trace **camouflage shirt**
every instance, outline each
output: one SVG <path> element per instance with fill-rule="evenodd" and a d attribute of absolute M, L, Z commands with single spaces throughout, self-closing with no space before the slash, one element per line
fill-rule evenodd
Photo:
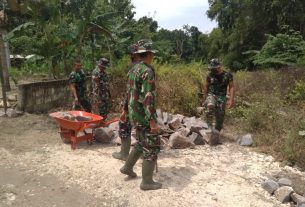
<path fill-rule="evenodd" d="M 128 89 L 127 91 L 128 95 L 127 99 L 128 103 L 128 110 L 129 118 L 133 126 L 137 126 L 148 127 L 151 119 L 157 121 L 156 108 L 156 97 L 155 76 L 155 72 L 152 66 L 146 64 L 142 62 L 134 64 L 128 73 L 128 86 L 127 84 Z"/>
<path fill-rule="evenodd" d="M 71 84 L 75 84 L 75 86 L 76 92 L 78 97 L 82 97 L 86 95 L 86 85 L 85 83 L 87 78 L 83 70 L 79 70 L 81 71 L 72 71 L 69 76 L 69 83 Z"/>
<path fill-rule="evenodd" d="M 209 84 L 208 90 L 208 94 L 212 94 L 220 96 L 226 96 L 227 91 L 227 87 L 232 80 L 233 82 L 233 77 L 231 73 L 223 71 L 221 74 L 213 74 L 209 73 L 206 79 L 206 80 Z"/>
<path fill-rule="evenodd" d="M 92 76 L 99 79 L 97 81 L 93 80 L 93 94 L 100 97 L 105 95 L 105 94 L 109 95 L 109 81 L 107 73 L 105 71 L 101 71 L 99 68 L 95 68 L 92 73 Z"/>

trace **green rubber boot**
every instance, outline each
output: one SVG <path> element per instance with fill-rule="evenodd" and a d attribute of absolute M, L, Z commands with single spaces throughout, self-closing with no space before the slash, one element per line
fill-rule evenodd
<path fill-rule="evenodd" d="M 126 161 L 129 154 L 131 143 L 131 138 L 129 137 L 126 139 L 121 139 L 121 148 L 120 152 L 114 152 L 112 155 L 113 158 L 121 160 Z"/>
<path fill-rule="evenodd" d="M 215 130 L 212 130 L 209 141 L 209 145 L 212 146 L 214 146 L 220 144 L 220 132 L 218 130 L 214 129 Z"/>
<path fill-rule="evenodd" d="M 142 169 L 142 181 L 140 187 L 143 190 L 156 190 L 162 188 L 162 184 L 157 182 L 154 182 L 152 176 L 153 178 L 153 173 L 156 163 L 156 161 L 151 161 L 143 160 Z"/>
<path fill-rule="evenodd" d="M 133 149 L 130 153 L 124 165 L 120 170 L 121 173 L 124 174 L 128 175 L 129 177 L 133 178 L 137 177 L 137 175 L 133 170 L 133 168 L 139 158 L 141 157 L 142 153 L 143 152 L 140 152 L 135 149 Z"/>

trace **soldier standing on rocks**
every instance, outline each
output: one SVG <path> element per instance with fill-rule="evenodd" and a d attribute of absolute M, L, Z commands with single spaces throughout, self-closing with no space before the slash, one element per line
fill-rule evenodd
<path fill-rule="evenodd" d="M 123 112 L 121 118 L 120 116 L 119 125 L 119 136 L 121 139 L 121 148 L 120 152 L 115 152 L 111 155 L 117 159 L 126 161 L 127 158 L 129 154 L 131 143 L 131 136 L 132 126 L 129 119 L 127 115 L 128 113 L 128 103 L 125 98 L 125 102 L 123 104 Z M 134 44 L 129 47 L 129 52 L 131 60 L 132 63 L 128 66 L 128 71 L 130 71 L 133 66 L 138 63 L 139 63 L 140 59 L 139 55 L 137 54 L 136 53 L 138 47 L 137 44 Z M 126 96 L 128 95 L 127 93 Z"/>
<path fill-rule="evenodd" d="M 137 141 L 135 148 L 130 153 L 123 167 L 120 169 L 121 173 L 128 175 L 130 177 L 135 177 L 137 176 L 133 169 L 134 165 L 141 156 L 143 156 L 142 173 L 142 181 L 140 187 L 143 190 L 154 190 L 162 188 L 162 184 L 153 181 L 153 173 L 160 150 L 160 139 L 158 135 L 159 131 L 159 127 L 157 123 L 156 104 L 155 70 L 151 65 L 155 52 L 152 48 L 152 42 L 149 40 L 141 40 L 137 43 L 138 47 L 137 53 L 140 57 L 142 61 L 132 66 L 132 67 L 128 73 L 128 95 L 127 99 L 128 105 L 128 117 L 135 128 Z M 125 109 L 122 115 L 122 117 L 127 115 Z"/>
<path fill-rule="evenodd" d="M 206 120 L 209 127 L 212 131 L 211 145 L 217 144 L 219 141 L 219 133 L 223 127 L 226 105 L 229 109 L 233 107 L 234 103 L 234 90 L 233 77 L 231 73 L 222 70 L 221 65 L 218 59 L 212 59 L 208 67 L 209 71 L 204 88 L 205 89 L 204 93 L 206 98 L 205 102 L 205 106 Z M 216 121 L 215 126 L 215 131 L 212 127 L 213 117 L 215 116 Z M 229 93 L 229 99 L 227 102 L 227 88 Z"/>
<path fill-rule="evenodd" d="M 72 93 L 74 99 L 73 104 L 73 110 L 81 110 L 81 106 L 86 112 L 91 112 L 91 105 L 87 97 L 86 90 L 86 80 L 87 78 L 84 72 L 81 68 L 81 63 L 80 59 L 76 59 L 74 63 L 74 69 L 69 76 L 69 79 L 70 89 Z"/>
<path fill-rule="evenodd" d="M 98 62 L 97 66 L 92 73 L 93 96 L 93 100 L 94 104 L 98 107 L 99 114 L 106 119 L 108 115 L 112 105 L 111 104 L 110 96 L 109 81 L 108 76 L 105 70 L 109 67 L 109 60 L 105 58 L 101 58 Z"/>

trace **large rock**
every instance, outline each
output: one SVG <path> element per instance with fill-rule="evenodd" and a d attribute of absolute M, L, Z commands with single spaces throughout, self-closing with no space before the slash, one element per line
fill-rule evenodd
<path fill-rule="evenodd" d="M 180 114 L 176 114 L 172 116 L 173 119 L 178 118 L 180 120 L 181 124 L 183 120 L 185 116 L 184 116 Z"/>
<path fill-rule="evenodd" d="M 204 107 L 197 107 L 196 110 L 197 114 L 199 115 L 203 114 L 204 110 Z"/>
<path fill-rule="evenodd" d="M 0 108 L 4 108 L 4 101 L 2 101 L 4 100 L 0 101 Z M 7 100 L 7 107 L 10 108 L 11 106 L 9 102 Z"/>
<path fill-rule="evenodd" d="M 106 128 L 99 128 L 95 129 L 95 139 L 97 142 L 104 143 L 109 143 L 114 139 L 115 135 L 112 129 L 108 128 L 104 127 Z"/>
<path fill-rule="evenodd" d="M 191 132 L 195 132 L 199 134 L 200 134 L 200 131 L 204 129 L 207 129 L 208 127 L 206 123 L 200 119 L 196 119 L 195 117 L 191 117 L 185 124 L 185 126 L 191 130 Z"/>
<path fill-rule="evenodd" d="M 238 141 L 237 141 L 240 146 L 252 146 L 253 142 L 253 138 L 252 134 L 247 134 L 243 136 L 238 139 Z"/>
<path fill-rule="evenodd" d="M 118 136 L 117 136 L 111 141 L 114 143 L 118 145 L 121 145 L 121 138 Z"/>
<path fill-rule="evenodd" d="M 10 94 L 12 95 L 8 95 L 7 98 L 9 101 L 17 101 L 17 94 Z"/>
<path fill-rule="evenodd" d="M 174 149 L 180 149 L 193 148 L 194 146 L 194 144 L 186 137 L 180 134 L 180 132 L 176 132 L 170 136 L 169 141 L 169 146 Z"/>
<path fill-rule="evenodd" d="M 302 204 L 297 204 L 297 207 L 305 207 L 305 203 L 300 203 Z"/>
<path fill-rule="evenodd" d="M 196 145 L 204 145 L 205 143 L 205 142 L 204 138 L 200 135 L 194 132 L 189 136 L 189 139 Z"/>
<path fill-rule="evenodd" d="M 282 203 L 286 203 L 290 201 L 291 199 L 291 194 L 293 193 L 293 189 L 291 187 L 287 186 L 283 186 L 279 188 L 274 192 L 275 197 Z"/>
<path fill-rule="evenodd" d="M 173 118 L 173 120 L 171 120 L 168 124 L 171 129 L 176 130 L 178 129 L 182 126 L 181 119 L 180 120 L 177 116 L 176 118 Z"/>
<path fill-rule="evenodd" d="M 305 197 L 302 196 L 296 193 L 292 193 L 291 196 L 292 200 L 299 205 L 304 204 L 305 204 Z"/>
<path fill-rule="evenodd" d="M 161 145 L 161 149 L 164 149 L 169 147 L 169 140 L 166 138 L 161 137 L 160 139 Z"/>
<path fill-rule="evenodd" d="M 119 121 L 112 123 L 107 127 L 115 131 L 119 131 Z"/>
<path fill-rule="evenodd" d="M 272 180 L 269 180 L 265 181 L 262 185 L 263 189 L 264 189 L 270 193 L 271 195 L 280 187 L 278 183 Z"/>
<path fill-rule="evenodd" d="M 7 112 L 6 113 L 8 117 L 13 118 L 17 117 L 18 115 L 17 111 L 13 109 L 7 109 Z"/>
<path fill-rule="evenodd" d="M 290 179 L 286 178 L 281 178 L 278 180 L 278 184 L 281 186 L 290 186 L 291 188 L 292 184 L 292 181 Z"/>
<path fill-rule="evenodd" d="M 180 128 L 178 131 L 181 135 L 186 137 L 191 133 L 190 129 L 186 128 L 182 127 L 184 128 Z"/>
<path fill-rule="evenodd" d="M 5 110 L 0 110 L 0 117 L 6 117 L 7 116 L 5 112 L 3 111 Z"/>
<path fill-rule="evenodd" d="M 203 138 L 206 144 L 207 143 L 209 142 L 209 136 L 206 132 L 206 130 L 200 130 L 200 134 Z"/>

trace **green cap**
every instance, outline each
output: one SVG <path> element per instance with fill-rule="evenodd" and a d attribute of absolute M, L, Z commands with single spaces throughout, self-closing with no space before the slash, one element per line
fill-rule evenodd
<path fill-rule="evenodd" d="M 141 41 L 140 39 L 137 43 L 137 47 L 138 47 L 136 51 L 133 53 L 141 53 L 150 52 L 155 53 L 159 51 L 153 49 L 153 44 L 151 40 L 143 39 Z"/>
<path fill-rule="evenodd" d="M 208 68 L 210 69 L 214 69 L 220 67 L 220 65 L 221 65 L 219 60 L 216 58 L 212 59 L 211 58 Z"/>
<path fill-rule="evenodd" d="M 104 58 L 101 58 L 98 62 L 98 66 L 102 66 L 106 68 L 110 67 L 109 66 L 109 60 L 108 59 L 103 57 Z"/>

